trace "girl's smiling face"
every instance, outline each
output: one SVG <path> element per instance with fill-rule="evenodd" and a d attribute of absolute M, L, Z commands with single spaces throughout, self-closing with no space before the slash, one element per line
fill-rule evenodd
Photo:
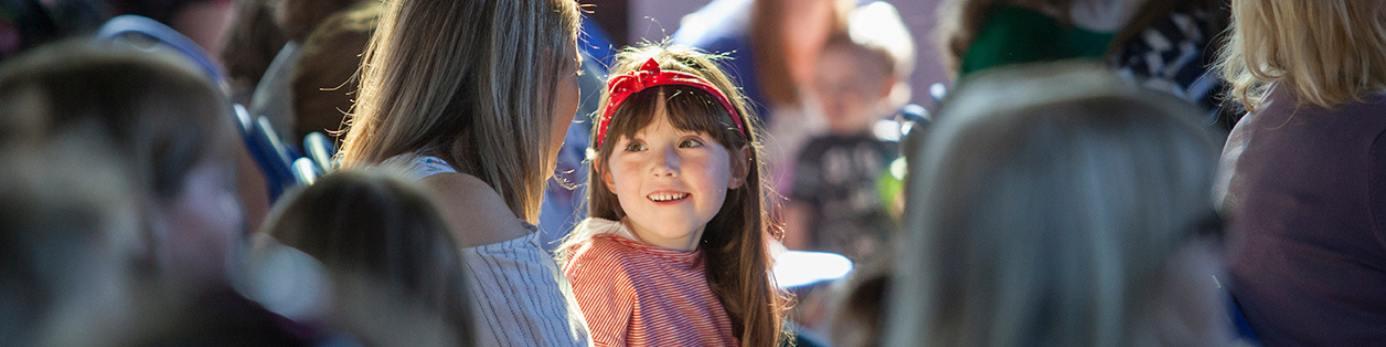
<path fill-rule="evenodd" d="M 706 133 L 677 129 L 671 121 L 662 101 L 656 108 L 653 121 L 630 137 L 620 136 L 605 164 L 602 180 L 616 196 L 625 215 L 624 221 L 643 242 L 667 249 L 690 250 L 696 248 L 706 225 L 720 211 L 729 189 L 739 188 L 744 182 L 743 176 L 733 173 L 732 159 L 737 156 Z"/>

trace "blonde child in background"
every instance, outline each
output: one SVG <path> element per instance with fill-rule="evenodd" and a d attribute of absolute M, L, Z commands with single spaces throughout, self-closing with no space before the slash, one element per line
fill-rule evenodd
<path fill-rule="evenodd" d="M 878 2 L 855 9 L 849 18 L 847 31 L 830 38 L 819 58 L 813 87 L 828 127 L 826 133 L 812 137 L 798 154 L 787 212 L 786 246 L 795 249 L 809 249 L 840 253 L 855 261 L 864 261 L 886 243 L 896 224 L 877 192 L 877 182 L 891 162 L 899 156 L 897 141 L 881 139 L 873 130 L 878 121 L 893 113 L 909 98 L 909 88 L 905 83 L 912 69 L 914 46 L 896 10 L 889 4 Z"/>

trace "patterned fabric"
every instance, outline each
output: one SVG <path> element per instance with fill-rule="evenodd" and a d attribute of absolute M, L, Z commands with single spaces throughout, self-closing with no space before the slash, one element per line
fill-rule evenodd
<path fill-rule="evenodd" d="M 477 334 L 473 340 L 484 346 L 590 346 L 587 328 L 568 282 L 561 276 L 553 255 L 543 248 L 536 227 L 526 223 L 525 227 L 531 231 L 524 236 L 506 241 L 461 249 L 470 280 L 471 301 Z M 405 168 L 414 177 L 420 179 L 443 173 L 457 173 L 456 169 L 439 157 L 407 154 L 388 159 L 381 165 Z"/>
<path fill-rule="evenodd" d="M 731 319 L 707 282 L 701 250 L 681 251 L 658 248 L 638 241 L 626 227 L 618 222 L 594 218 L 582 222 L 574 232 L 575 237 L 587 237 L 571 249 L 572 257 L 564 267 L 564 273 L 573 284 L 577 299 L 591 328 L 593 341 L 598 346 L 736 346 L 740 344 L 733 334 Z"/>
<path fill-rule="evenodd" d="M 1209 125 L 1217 121 L 1219 104 L 1217 96 L 1223 88 L 1221 78 L 1210 68 L 1217 54 L 1210 49 L 1217 32 L 1208 32 L 1215 15 L 1202 11 L 1174 11 L 1164 18 L 1154 22 L 1136 37 L 1121 47 L 1111 62 L 1122 76 L 1138 81 L 1146 87 L 1165 92 L 1197 105 L 1209 113 Z"/>
<path fill-rule="evenodd" d="M 824 135 L 811 139 L 798 155 L 790 197 L 792 201 L 808 206 L 810 219 L 807 224 L 807 233 L 811 250 L 839 253 L 856 262 L 862 262 L 886 249 L 894 224 L 878 189 L 878 184 L 888 165 L 898 157 L 897 143 L 879 140 L 869 133 L 855 136 Z"/>

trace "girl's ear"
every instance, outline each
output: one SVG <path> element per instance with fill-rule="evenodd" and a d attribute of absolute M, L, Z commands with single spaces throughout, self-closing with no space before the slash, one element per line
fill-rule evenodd
<path fill-rule="evenodd" d="M 615 194 L 614 181 L 611 175 L 609 170 L 604 166 L 597 166 L 600 165 L 604 165 L 605 163 L 601 161 L 597 160 L 593 160 L 592 164 L 597 170 L 597 172 L 600 176 L 601 183 L 605 185 L 608 192 Z"/>
<path fill-rule="evenodd" d="M 731 171 L 730 180 L 728 184 L 728 189 L 737 189 L 743 187 L 746 183 L 752 163 L 751 162 L 751 150 L 749 146 L 743 146 L 737 151 L 731 153 Z"/>

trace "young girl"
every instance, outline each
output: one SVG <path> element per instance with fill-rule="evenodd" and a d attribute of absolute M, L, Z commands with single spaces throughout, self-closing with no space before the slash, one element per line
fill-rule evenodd
<path fill-rule="evenodd" d="M 193 289 L 225 287 L 227 265 L 243 232 L 243 219 L 234 184 L 236 136 L 226 102 L 214 85 L 178 57 L 72 42 L 41 48 L 10 61 L 0 71 L 0 105 L 21 105 L 17 107 L 0 107 L 0 117 L 19 124 L 5 129 L 0 138 L 12 136 L 50 141 L 63 135 L 92 139 L 92 147 L 107 151 L 128 169 L 136 182 L 134 202 L 143 215 L 150 259 L 161 277 Z"/>
<path fill-rule="evenodd" d="M 589 175 L 589 219 L 579 225 L 562 248 L 564 267 L 597 345 L 668 346 L 774 346 L 782 337 L 781 315 L 787 302 L 771 280 L 766 247 L 767 223 L 763 214 L 758 135 L 737 88 L 706 54 L 654 46 L 628 50 L 620 55 L 603 97 L 602 113 L 594 125 L 593 149 L 595 154 Z"/>

